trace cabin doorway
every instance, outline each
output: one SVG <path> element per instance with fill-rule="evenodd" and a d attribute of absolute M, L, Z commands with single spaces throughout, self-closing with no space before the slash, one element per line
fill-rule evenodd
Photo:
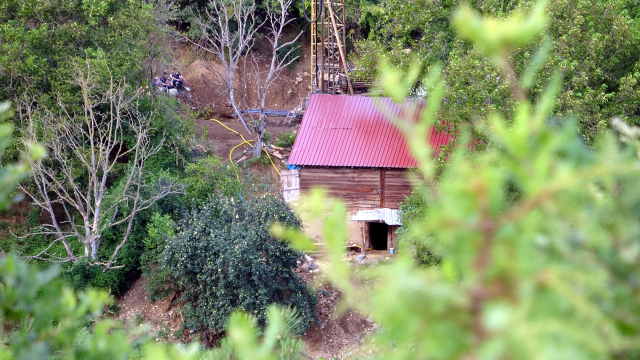
<path fill-rule="evenodd" d="M 389 228 L 389 226 L 385 223 L 369 222 L 369 232 L 371 248 L 374 250 L 387 250 L 387 239 Z"/>

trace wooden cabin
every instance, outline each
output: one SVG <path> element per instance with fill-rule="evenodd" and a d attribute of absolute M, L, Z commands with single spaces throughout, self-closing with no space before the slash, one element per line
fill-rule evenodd
<path fill-rule="evenodd" d="M 377 250 L 387 250 L 395 246 L 395 231 L 401 224 L 398 211 L 400 202 L 411 193 L 414 186 L 406 175 L 410 169 L 417 167 L 417 162 L 410 153 L 403 136 L 390 119 L 398 118 L 405 108 L 422 108 L 422 99 L 408 99 L 401 105 L 393 103 L 390 99 L 340 95 L 313 94 L 310 98 L 297 136 L 288 161 L 289 166 L 299 168 L 282 172 L 282 190 L 286 201 L 294 201 L 303 193 L 314 187 L 325 187 L 331 196 L 341 199 L 350 210 L 352 241 L 360 238 L 366 248 Z M 431 129 L 428 142 L 436 152 L 450 141 L 450 135 Z"/>

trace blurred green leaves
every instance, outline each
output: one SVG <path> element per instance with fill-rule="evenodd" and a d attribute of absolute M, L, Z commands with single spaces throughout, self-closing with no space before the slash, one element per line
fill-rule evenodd
<path fill-rule="evenodd" d="M 611 132 L 601 135 L 592 150 L 579 138 L 576 121 L 555 122 L 552 115 L 561 86 L 561 75 L 551 77 L 534 105 L 525 98 L 518 102 L 510 119 L 494 111 L 486 125 L 461 130 L 445 171 L 438 178 L 433 170 L 435 163 L 425 142 L 424 129 L 435 123 L 439 114 L 428 107 L 442 104 L 433 85 L 428 88 L 427 109 L 419 125 L 411 125 L 412 108 L 402 109 L 408 119 L 391 119 L 404 131 L 419 164 L 418 172 L 428 186 L 417 194 L 425 208 L 412 210 L 416 218 L 406 224 L 405 238 L 443 257 L 441 266 L 418 267 L 408 252 L 400 253 L 392 263 L 367 269 L 353 268 L 343 261 L 341 245 L 347 238 L 342 228 L 330 219 L 345 221 L 345 208 L 316 191 L 302 201 L 316 218 L 326 219 L 323 233 L 332 264 L 324 268 L 328 278 L 345 293 L 346 303 L 372 317 L 382 329 L 375 335 L 376 359 L 443 359 L 466 358 L 489 359 L 587 359 L 636 358 L 640 355 L 640 287 L 637 282 L 639 247 L 640 194 L 637 129 L 620 127 L 627 144 L 621 144 Z M 506 73 L 516 74 L 508 60 L 514 50 L 537 37 L 546 25 L 544 2 L 538 2 L 528 18 L 522 12 L 501 20 L 482 18 L 466 7 L 456 14 L 456 30 Z M 526 91 L 549 50 L 543 45 L 520 82 L 516 77 L 510 78 L 511 90 Z M 409 93 L 397 70 L 382 76 L 386 93 L 399 98 Z M 481 133 L 486 146 L 482 151 L 469 149 L 474 140 L 470 133 Z M 439 79 L 439 70 L 431 68 L 429 79 Z"/>
<path fill-rule="evenodd" d="M 468 5 L 463 5 L 454 13 L 452 21 L 454 27 L 461 38 L 471 42 L 483 53 L 501 66 L 501 62 L 515 49 L 529 43 L 542 33 L 546 26 L 546 12 L 547 0 L 537 1 L 531 12 L 527 14 L 517 11 L 510 14 L 505 18 L 484 17 L 479 14 Z"/>
<path fill-rule="evenodd" d="M 30 168 L 25 158 L 27 156 L 36 161 L 46 157 L 46 151 L 42 146 L 35 144 L 27 143 L 26 153 L 22 154 L 23 158 L 21 162 L 16 164 L 0 164 L 0 211 L 4 210 L 10 206 L 14 199 L 9 198 L 10 193 L 14 190 L 18 183 L 25 179 L 30 172 Z M 14 115 L 10 107 L 10 102 L 2 102 L 0 105 L 0 158 L 2 158 L 5 151 L 10 144 L 13 132 L 13 125 L 9 122 L 5 121 Z"/>
<path fill-rule="evenodd" d="M 31 267 L 14 255 L 7 255 L 0 260 L 0 337 L 4 345 L 0 348 L 0 358 L 5 359 L 127 359 L 131 358 L 155 360 L 162 359 L 180 359 L 185 360 L 196 359 L 201 355 L 196 344 L 189 347 L 150 343 L 143 333 L 146 328 L 125 330 L 117 321 L 101 318 L 103 307 L 112 301 L 104 291 L 91 290 L 75 293 L 57 280 L 58 270 L 56 266 L 41 272 Z"/>

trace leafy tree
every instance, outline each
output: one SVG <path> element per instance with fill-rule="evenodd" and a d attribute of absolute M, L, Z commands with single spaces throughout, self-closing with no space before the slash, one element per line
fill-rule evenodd
<path fill-rule="evenodd" d="M 193 211 L 175 237 L 168 242 L 163 258 L 163 265 L 169 268 L 184 287 L 183 299 L 189 304 L 184 309 L 186 327 L 197 330 L 209 330 L 215 334 L 225 331 L 229 316 L 235 309 L 240 309 L 256 317 L 259 325 L 264 327 L 268 305 L 275 303 L 296 308 L 301 314 L 305 329 L 316 317 L 315 310 L 316 298 L 312 291 L 305 286 L 293 271 L 300 254 L 269 234 L 268 227 L 276 221 L 292 227 L 300 227 L 299 221 L 285 203 L 271 195 L 263 198 L 247 201 L 246 205 L 237 199 L 222 197 L 212 198 L 200 208 Z"/>
<path fill-rule="evenodd" d="M 144 78 L 157 62 L 166 58 L 168 35 L 167 23 L 172 17 L 167 0 L 114 0 L 41 2 L 35 1 L 7 0 L 0 3 L 0 45 L 3 50 L 0 54 L 0 98 L 19 98 L 26 92 L 36 96 L 46 95 L 39 100 L 45 101 L 48 94 L 63 93 L 65 103 L 73 102 L 77 89 L 69 82 L 73 74 L 69 72 L 70 64 L 89 58 L 93 59 L 104 58 L 110 66 L 113 76 L 118 79 L 127 78 L 131 83 L 139 85 L 144 82 Z"/>
<path fill-rule="evenodd" d="M 579 130 L 586 142 L 591 145 L 598 134 L 608 126 L 608 119 L 616 115 L 629 123 L 638 123 L 638 79 L 638 42 L 640 38 L 640 18 L 635 10 L 631 11 L 634 1 L 620 0 L 593 2 L 562 0 L 551 0 L 548 4 L 549 18 L 548 25 L 535 41 L 519 46 L 509 55 L 516 76 L 524 76 L 528 63 L 547 57 L 545 65 L 536 69 L 538 74 L 529 74 L 522 86 L 533 89 L 527 95 L 531 102 L 541 96 L 546 82 L 552 78 L 554 71 L 560 70 L 567 80 L 557 98 L 553 114 L 562 118 L 577 117 L 580 122 Z M 366 29 L 365 38 L 356 42 L 356 52 L 353 59 L 367 75 L 374 76 L 380 56 L 386 57 L 394 65 L 407 70 L 415 63 L 434 64 L 439 61 L 444 63 L 443 80 L 445 87 L 441 119 L 451 122 L 453 132 L 457 134 L 459 124 L 485 121 L 491 112 L 500 111 L 507 118 L 513 118 L 516 102 L 508 80 L 498 65 L 485 58 L 481 52 L 456 38 L 450 21 L 458 1 L 404 1 L 392 0 L 368 6 L 361 17 L 360 24 Z M 477 1 L 471 5 L 484 14 L 503 18 L 514 12 L 531 9 L 533 2 L 528 0 L 508 1 Z M 428 72 L 428 65 L 422 73 Z"/>
<path fill-rule="evenodd" d="M 325 239 L 332 262 L 325 272 L 344 293 L 349 305 L 369 314 L 382 327 L 374 339 L 378 351 L 371 358 L 390 359 L 443 359 L 466 358 L 497 359 L 634 359 L 640 356 L 639 288 L 635 279 L 639 270 L 638 221 L 640 201 L 638 155 L 640 130 L 626 126 L 620 119 L 612 122 L 621 129 L 623 144 L 610 133 L 603 133 L 591 150 L 577 134 L 578 122 L 565 121 L 560 127 L 552 119 L 555 100 L 562 88 L 559 75 L 552 78 L 534 107 L 525 97 L 517 100 L 513 119 L 507 120 L 495 111 L 489 118 L 491 127 L 480 128 L 492 145 L 483 151 L 472 151 L 466 146 L 458 146 L 451 155 L 448 169 L 435 181 L 437 166 L 424 142 L 446 91 L 436 68 L 421 82 L 429 91 L 427 110 L 420 124 L 398 120 L 427 184 L 426 207 L 408 229 L 409 237 L 444 256 L 442 267 L 417 268 L 409 253 L 400 254 L 393 263 L 355 273 L 343 262 L 341 245 L 347 237 L 344 206 L 315 191 L 306 202 L 315 218 L 323 218 Z M 517 12 L 503 18 L 482 17 L 465 5 L 452 18 L 461 37 L 473 43 L 510 81 L 509 88 L 525 92 L 524 82 L 508 76 L 509 56 L 544 30 L 546 21 L 545 2 L 538 2 L 528 18 Z M 400 70 L 385 74 L 384 88 L 400 102 L 411 88 L 400 88 Z M 302 247 L 312 244 L 302 233 L 275 228 L 276 233 L 292 239 Z M 463 145 L 470 139 L 468 132 L 461 135 Z M 407 119 L 417 109 L 406 108 Z M 361 291 L 362 281 L 373 291 Z"/>

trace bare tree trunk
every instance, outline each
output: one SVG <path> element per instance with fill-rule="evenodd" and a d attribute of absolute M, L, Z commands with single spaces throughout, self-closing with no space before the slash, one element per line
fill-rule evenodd
<path fill-rule="evenodd" d="M 257 158 L 261 156 L 262 149 L 264 142 L 264 133 L 266 129 L 266 116 L 264 113 L 264 106 L 262 106 L 258 124 L 255 128 L 254 135 L 254 141 L 253 158 Z"/>
<path fill-rule="evenodd" d="M 208 53 L 215 55 L 222 64 L 220 68 L 205 66 L 214 76 L 225 91 L 224 95 L 249 134 L 253 136 L 254 142 L 253 158 L 261 156 L 266 120 L 264 114 L 266 97 L 270 87 L 284 69 L 298 58 L 291 55 L 296 48 L 293 47 L 283 55 L 278 52 L 295 43 L 302 34 L 302 31 L 290 41 L 282 43 L 281 39 L 284 28 L 294 19 L 287 19 L 287 12 L 293 0 L 284 0 L 268 1 L 264 3 L 266 7 L 266 19 L 261 23 L 256 22 L 255 11 L 256 7 L 255 1 L 237 0 L 211 0 L 211 7 L 195 19 L 194 24 L 200 28 L 202 34 L 202 41 L 188 40 Z M 242 114 L 242 110 L 250 110 L 245 102 L 241 91 L 235 87 L 234 80 L 241 58 L 244 58 L 244 66 L 249 60 L 253 69 L 255 88 L 260 109 L 260 116 L 257 122 L 253 122 L 253 118 L 249 112 L 247 118 Z M 252 53 L 252 46 L 254 42 L 256 32 L 263 27 L 267 27 L 267 38 L 271 45 L 270 64 L 268 69 L 261 69 L 258 61 L 261 57 Z"/>
<path fill-rule="evenodd" d="M 142 88 L 132 91 L 123 83 L 115 83 L 112 78 L 107 89 L 100 89 L 93 77 L 90 61 L 78 65 L 73 77 L 81 90 L 83 105 L 79 114 L 69 109 L 58 98 L 58 112 L 26 102 L 20 105 L 22 140 L 27 144 L 31 142 L 39 143 L 47 148 L 49 158 L 43 162 L 31 162 L 34 188 L 20 187 L 38 208 L 46 212 L 52 218 L 52 224 L 42 224 L 39 230 L 28 235 L 42 235 L 52 241 L 32 258 L 55 262 L 64 262 L 87 258 L 92 265 L 103 265 L 107 269 L 114 267 L 118 252 L 130 237 L 132 224 L 137 214 L 150 207 L 158 200 L 170 194 L 183 192 L 183 186 L 169 181 L 156 184 L 145 184 L 145 163 L 162 148 L 163 140 L 154 146 L 150 143 L 153 130 L 148 116 L 138 111 L 138 103 Z M 123 224 L 128 226 L 116 248 L 106 261 L 98 258 L 102 234 L 108 229 Z M 107 182 L 117 164 L 128 158 L 129 168 L 116 188 L 108 188 Z M 74 240 L 83 244 L 84 254 L 75 254 L 69 240 Z M 62 220 L 52 205 L 61 206 L 64 213 Z M 56 249 L 61 243 L 67 256 L 57 255 Z M 129 148 L 124 147 L 125 141 L 129 141 Z M 143 192 L 149 196 L 142 197 Z"/>
<path fill-rule="evenodd" d="M 254 158 L 258 158 L 260 157 L 262 152 L 263 138 L 263 134 L 261 133 L 255 132 L 254 135 L 253 152 L 252 157 Z"/>

